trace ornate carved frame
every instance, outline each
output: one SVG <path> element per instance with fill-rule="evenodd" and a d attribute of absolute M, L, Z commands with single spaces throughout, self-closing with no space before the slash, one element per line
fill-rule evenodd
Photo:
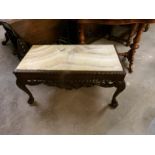
<path fill-rule="evenodd" d="M 17 71 L 14 72 L 17 78 L 16 85 L 17 83 L 17 86 L 27 93 L 29 96 L 28 102 L 29 104 L 33 104 L 34 100 L 34 98 L 30 91 L 27 89 L 26 85 L 37 85 L 42 83 L 47 85 L 50 86 L 55 86 L 61 88 L 69 89 L 69 90 L 73 89 L 77 89 L 83 87 L 101 86 L 102 87 L 115 87 L 117 88 L 112 98 L 111 104 L 109 105 L 113 108 L 116 108 L 118 105 L 116 98 L 120 92 L 122 92 L 125 88 L 125 80 L 124 82 L 125 73 L 119 72 L 116 73 L 110 72 L 105 73 L 101 72 L 71 72 L 71 73 L 67 71 L 61 72 L 48 72 L 42 71 L 29 73 Z"/>
<path fill-rule="evenodd" d="M 112 98 L 110 106 L 112 108 L 116 108 L 118 105 L 116 98 L 125 88 L 125 83 L 124 79 L 126 74 L 125 71 L 119 72 L 114 72 L 108 71 L 110 72 L 106 72 L 98 71 L 100 72 L 94 71 L 45 71 L 25 71 L 15 70 L 14 73 L 17 79 L 16 82 L 17 86 L 29 95 L 28 103 L 33 105 L 34 99 L 34 98 L 32 94 L 25 85 L 32 85 L 30 86 L 41 84 L 45 84 L 49 86 L 54 86 L 71 90 L 72 89 L 77 89 L 83 87 L 101 86 L 102 87 L 115 87 L 117 88 Z"/>

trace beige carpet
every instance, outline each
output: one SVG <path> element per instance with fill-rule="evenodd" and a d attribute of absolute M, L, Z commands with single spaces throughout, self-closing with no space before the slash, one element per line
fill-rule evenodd
<path fill-rule="evenodd" d="M 29 106 L 27 103 L 27 95 L 16 86 L 15 81 L 15 77 L 12 72 L 16 67 L 19 61 L 12 53 L 11 46 L 4 46 L 0 45 L 0 134 L 155 134 L 155 81 L 155 25 L 152 25 L 149 31 L 143 34 L 140 49 L 137 50 L 136 58 L 135 62 L 134 73 L 128 74 L 126 78 L 127 86 L 126 90 L 118 97 L 119 107 L 114 110 L 109 109 L 107 106 L 111 99 L 112 93 L 114 92 L 114 88 L 103 88 L 97 87 L 87 88 L 83 88 L 76 90 L 69 91 L 52 87 L 48 87 L 44 85 L 35 86 L 30 88 L 37 102 L 37 106 Z M 123 51 L 129 49 L 117 43 L 117 47 L 119 51 Z M 102 39 L 94 43 L 97 44 L 106 44 L 111 42 Z M 0 29 L 0 41 L 4 40 L 4 32 L 1 26 Z"/>

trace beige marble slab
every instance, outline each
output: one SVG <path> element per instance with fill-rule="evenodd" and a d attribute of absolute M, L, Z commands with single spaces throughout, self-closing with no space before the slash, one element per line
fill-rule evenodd
<path fill-rule="evenodd" d="M 33 45 L 32 47 L 26 55 L 22 60 L 18 66 L 17 69 L 22 70 L 62 70 L 87 71 L 121 71 L 123 70 L 121 65 L 117 54 L 113 45 Z"/>

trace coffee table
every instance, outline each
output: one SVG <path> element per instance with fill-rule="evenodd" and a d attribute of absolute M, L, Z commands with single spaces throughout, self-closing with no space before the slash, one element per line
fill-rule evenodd
<path fill-rule="evenodd" d="M 26 85 L 35 85 L 43 83 L 49 86 L 56 86 L 60 88 L 71 89 L 85 87 L 97 86 L 106 87 L 115 87 L 117 88 L 111 100 L 110 107 L 115 108 L 119 105 L 116 98 L 120 92 L 122 92 L 125 88 L 125 81 L 124 79 L 126 74 L 123 68 L 114 45 L 33 45 L 31 48 L 19 64 L 15 70 L 14 73 L 17 79 L 16 82 L 17 86 L 29 95 L 28 104 L 34 104 L 34 98 L 32 94 Z"/>

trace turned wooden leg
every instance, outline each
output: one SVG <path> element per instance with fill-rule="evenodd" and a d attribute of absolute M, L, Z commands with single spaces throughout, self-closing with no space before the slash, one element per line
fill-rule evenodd
<path fill-rule="evenodd" d="M 79 40 L 80 44 L 85 44 L 85 40 L 84 27 L 81 23 L 80 25 L 79 32 Z"/>
<path fill-rule="evenodd" d="M 146 24 L 139 24 L 138 27 L 137 33 L 134 39 L 133 40 L 133 45 L 132 43 L 130 47 L 132 48 L 128 51 L 129 68 L 129 69 L 130 74 L 133 70 L 132 71 L 132 67 L 134 60 L 134 56 L 136 52 L 136 48 L 137 50 L 139 48 L 139 44 L 141 37 L 141 35 L 144 30 Z"/>
<path fill-rule="evenodd" d="M 144 31 L 145 32 L 147 32 L 149 29 L 150 28 L 150 24 L 146 24 Z"/>
<path fill-rule="evenodd" d="M 135 35 L 138 24 L 132 24 L 131 30 L 129 36 L 127 40 L 127 42 L 126 46 L 130 46 L 132 41 L 132 37 Z"/>
<path fill-rule="evenodd" d="M 17 79 L 16 82 L 17 86 L 21 89 L 26 93 L 27 93 L 29 97 L 28 102 L 29 104 L 33 104 L 34 102 L 34 98 L 30 91 L 28 89 L 23 82 Z"/>
<path fill-rule="evenodd" d="M 116 97 L 125 89 L 126 85 L 124 80 L 122 81 L 115 82 L 114 86 L 117 88 L 112 98 L 111 104 L 109 104 L 110 107 L 114 109 L 118 106 L 118 101 L 117 103 Z"/>
<path fill-rule="evenodd" d="M 113 36 L 112 32 L 114 28 L 114 26 L 112 25 L 108 25 L 108 27 L 106 31 L 108 36 L 107 37 L 108 40 L 113 40 L 114 36 Z"/>
<path fill-rule="evenodd" d="M 6 31 L 5 36 L 5 41 L 2 41 L 2 45 L 6 45 L 9 40 L 9 37 Z"/>

